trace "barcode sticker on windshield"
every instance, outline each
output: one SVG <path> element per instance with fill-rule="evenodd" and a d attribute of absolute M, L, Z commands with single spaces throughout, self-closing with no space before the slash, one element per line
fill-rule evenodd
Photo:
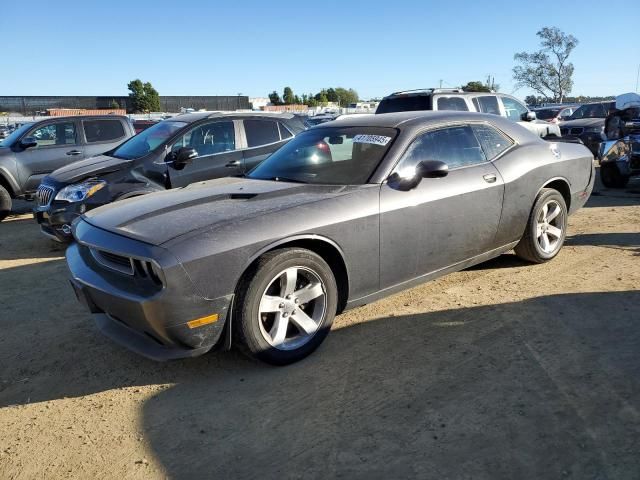
<path fill-rule="evenodd" d="M 373 144 L 383 146 L 387 145 L 391 138 L 392 137 L 377 135 L 363 134 L 359 134 L 354 136 L 353 143 L 360 143 Z"/>

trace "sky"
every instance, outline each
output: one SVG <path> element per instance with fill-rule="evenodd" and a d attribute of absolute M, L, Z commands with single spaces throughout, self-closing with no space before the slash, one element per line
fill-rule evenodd
<path fill-rule="evenodd" d="M 0 51 L 0 95 L 127 95 L 126 83 L 135 78 L 151 82 L 161 95 L 233 95 L 266 96 L 289 85 L 296 94 L 316 92 L 325 87 L 355 88 L 363 99 L 380 97 L 397 90 L 438 86 L 452 87 L 493 76 L 501 91 L 523 98 L 531 91 L 514 88 L 511 71 L 515 52 L 536 50 L 540 44 L 536 33 L 542 26 L 555 26 L 577 37 L 580 43 L 570 58 L 575 67 L 573 95 L 614 95 L 635 90 L 640 59 L 640 42 L 635 38 L 640 27 L 640 0 L 526 1 L 376 1 L 244 1 L 186 0 L 30 1 L 27 9 L 21 2 L 7 0 L 0 5 L 0 38 L 5 46 Z"/>

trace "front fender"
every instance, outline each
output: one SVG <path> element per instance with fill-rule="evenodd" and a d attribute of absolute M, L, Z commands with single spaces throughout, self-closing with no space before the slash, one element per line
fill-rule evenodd
<path fill-rule="evenodd" d="M 10 157 L 6 158 L 0 158 L 0 178 L 1 176 L 0 184 L 5 184 L 9 186 L 11 190 L 9 193 L 13 196 L 18 196 L 22 194 L 22 189 L 20 185 L 19 179 L 17 177 L 17 169 L 15 159 Z"/>

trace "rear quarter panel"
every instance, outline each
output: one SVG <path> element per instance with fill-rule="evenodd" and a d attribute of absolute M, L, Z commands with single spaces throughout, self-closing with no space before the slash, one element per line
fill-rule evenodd
<path fill-rule="evenodd" d="M 505 189 L 503 208 L 496 244 L 505 244 L 518 240 L 523 234 L 533 205 L 538 194 L 545 185 L 555 180 L 562 180 L 568 183 L 572 198 L 587 188 L 591 180 L 593 165 L 593 156 L 587 148 L 580 144 L 562 143 L 555 144 L 541 140 L 524 143 L 494 162 L 494 164 L 504 179 Z M 554 144 L 560 153 L 560 158 L 556 158 L 551 148 Z"/>

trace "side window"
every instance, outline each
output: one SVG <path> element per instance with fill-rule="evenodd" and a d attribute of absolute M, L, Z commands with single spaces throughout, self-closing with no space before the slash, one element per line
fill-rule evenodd
<path fill-rule="evenodd" d="M 289 138 L 290 138 L 294 135 L 281 123 L 277 123 L 280 131 L 280 138 L 283 140 Z"/>
<path fill-rule="evenodd" d="M 197 151 L 199 156 L 205 156 L 235 150 L 235 131 L 233 121 L 218 121 L 197 126 L 188 132 L 175 142 L 171 151 L 176 151 L 182 147 L 188 147 L 193 148 Z"/>
<path fill-rule="evenodd" d="M 480 143 L 487 159 L 492 160 L 515 143 L 508 137 L 501 132 L 488 125 L 473 125 L 472 129 Z"/>
<path fill-rule="evenodd" d="M 437 110 L 449 110 L 464 111 L 468 111 L 468 108 L 466 102 L 463 98 L 457 97 L 439 97 L 437 100 Z"/>
<path fill-rule="evenodd" d="M 522 120 L 523 115 L 528 112 L 528 108 L 516 100 L 509 97 L 501 97 L 506 114 L 507 118 L 508 118 L 514 121 L 518 121 Z"/>
<path fill-rule="evenodd" d="M 76 144 L 76 131 L 74 122 L 62 122 L 47 125 L 40 127 L 33 131 L 28 135 L 35 138 L 37 142 L 37 146 L 34 148 L 43 148 L 51 146 L 68 145 L 72 145 Z"/>
<path fill-rule="evenodd" d="M 480 96 L 475 98 L 474 99 L 474 104 L 479 111 L 485 113 L 500 115 L 500 111 L 497 98 L 496 96 Z"/>
<path fill-rule="evenodd" d="M 279 142 L 280 138 L 277 122 L 272 120 L 258 120 L 246 119 L 244 123 L 248 147 L 257 147 L 263 145 Z"/>
<path fill-rule="evenodd" d="M 422 160 L 438 160 L 447 164 L 451 170 L 452 169 L 486 162 L 486 157 L 479 143 L 470 126 L 465 125 L 445 128 L 425 133 L 417 137 L 404 154 L 398 165 L 397 170 L 401 171 L 407 168 L 413 168 Z"/>
<path fill-rule="evenodd" d="M 83 125 L 86 141 L 89 143 L 111 141 L 125 136 L 125 132 L 122 124 L 119 120 L 113 119 L 115 120 L 91 120 L 83 121 Z"/>

